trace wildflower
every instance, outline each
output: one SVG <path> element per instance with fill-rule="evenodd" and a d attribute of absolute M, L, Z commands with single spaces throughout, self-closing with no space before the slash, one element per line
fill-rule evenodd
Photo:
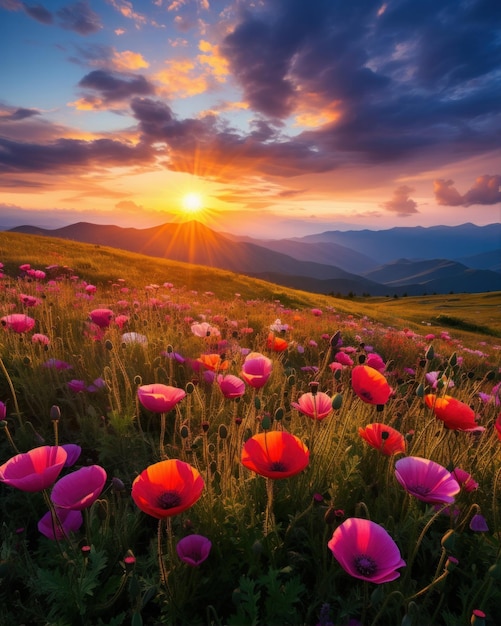
<path fill-rule="evenodd" d="M 466 404 L 448 395 L 439 397 L 434 394 L 427 394 L 424 398 L 426 405 L 431 408 L 437 418 L 443 422 L 445 427 L 452 430 L 467 431 L 484 431 L 483 427 L 478 426 L 475 420 L 475 412 Z"/>
<path fill-rule="evenodd" d="M 36 333 L 32 335 L 31 339 L 32 343 L 38 343 L 44 345 L 49 345 L 50 341 L 49 337 L 44 334 L 38 333 Z"/>
<path fill-rule="evenodd" d="M 64 467 L 70 467 L 74 465 L 80 457 L 81 453 L 81 446 L 74 444 L 64 444 L 60 446 L 65 450 L 67 454 L 67 458 L 64 464 Z"/>
<path fill-rule="evenodd" d="M 469 473 L 462 469 L 457 466 L 452 472 L 453 476 L 464 490 L 469 493 L 479 488 L 479 484 L 472 477 Z"/>
<path fill-rule="evenodd" d="M 160 519 L 177 515 L 192 506 L 200 497 L 204 486 L 204 482 L 198 470 L 186 463 L 177 459 L 168 459 L 149 466 L 134 480 L 132 487 L 132 497 L 135 503 L 142 511 L 155 518 Z"/>
<path fill-rule="evenodd" d="M 381 405 L 385 404 L 388 400 L 393 390 L 388 383 L 384 375 L 375 369 L 367 365 L 358 365 L 352 369 L 352 387 L 357 396 L 365 402 L 370 404 Z"/>
<path fill-rule="evenodd" d="M 448 379 L 442 372 L 438 371 L 432 371 L 425 374 L 425 378 L 428 384 L 434 389 L 442 387 L 447 383 L 447 386 L 450 388 L 455 386 L 453 379 Z"/>
<path fill-rule="evenodd" d="M 283 352 L 288 349 L 289 344 L 286 340 L 280 337 L 275 336 L 271 331 L 268 335 L 266 345 L 267 348 L 275 352 Z"/>
<path fill-rule="evenodd" d="M 352 366 L 354 362 L 353 361 L 344 351 L 340 351 L 336 353 L 334 358 L 336 362 L 346 366 Z"/>
<path fill-rule="evenodd" d="M 253 435 L 244 444 L 241 457 L 242 464 L 249 469 L 265 477 L 276 479 L 288 478 L 300 472 L 307 467 L 309 460 L 309 451 L 299 438 L 285 431 L 271 431 Z"/>
<path fill-rule="evenodd" d="M 53 358 L 50 358 L 42 364 L 43 366 L 44 367 L 61 371 L 72 369 L 71 365 L 61 360 Z"/>
<path fill-rule="evenodd" d="M 1 401 L 0 402 L 0 421 L 6 419 L 6 413 L 7 409 L 5 403 Z"/>
<path fill-rule="evenodd" d="M 454 497 L 460 490 L 460 486 L 456 480 L 448 470 L 436 462 L 423 458 L 410 456 L 398 460 L 395 464 L 395 475 L 398 481 L 408 493 L 425 502 L 430 503 L 454 503 Z"/>
<path fill-rule="evenodd" d="M 176 404 L 186 397 L 186 392 L 182 389 L 158 383 L 138 387 L 137 392 L 138 398 L 143 407 L 150 411 L 158 413 L 165 413 L 174 408 Z"/>
<path fill-rule="evenodd" d="M 476 514 L 470 519 L 469 527 L 472 531 L 477 532 L 488 532 L 489 530 L 486 520 L 481 514 Z"/>
<path fill-rule="evenodd" d="M 386 367 L 385 363 L 380 355 L 376 353 L 371 353 L 367 356 L 366 365 L 367 365 L 375 369 L 380 372 L 384 371 Z"/>
<path fill-rule="evenodd" d="M 92 322 L 93 323 L 100 328 L 107 328 L 110 324 L 114 317 L 114 313 L 112 310 L 105 308 L 100 308 L 94 310 L 90 312 L 89 316 Z"/>
<path fill-rule="evenodd" d="M 495 427 L 497 437 L 501 442 L 501 413 L 499 413 L 497 417 L 494 425 Z"/>
<path fill-rule="evenodd" d="M 136 344 L 145 345 L 149 342 L 145 335 L 135 332 L 129 332 L 121 334 L 121 342 L 125 344 Z"/>
<path fill-rule="evenodd" d="M 379 423 L 368 424 L 365 428 L 359 428 L 358 433 L 369 445 L 378 450 L 384 455 L 389 456 L 400 453 L 405 453 L 406 447 L 405 439 L 403 435 L 395 429 L 389 426 Z"/>
<path fill-rule="evenodd" d="M 261 388 L 266 384 L 272 372 L 272 361 L 268 357 L 256 352 L 251 352 L 246 357 L 242 367 L 241 375 L 245 382 L 254 388 Z"/>
<path fill-rule="evenodd" d="M 332 410 L 332 400 L 325 392 L 316 392 L 315 394 L 311 392 L 303 393 L 298 399 L 298 402 L 291 402 L 291 406 L 295 408 L 302 413 L 313 419 L 322 420 L 329 415 Z"/>
<path fill-rule="evenodd" d="M 37 526 L 40 533 L 52 540 L 60 540 L 70 533 L 78 531 L 83 522 L 83 517 L 80 510 L 62 509 L 56 507 L 56 513 L 59 523 L 53 519 L 51 511 L 48 511 L 39 521 Z"/>
<path fill-rule="evenodd" d="M 207 322 L 203 322 L 199 323 L 195 323 L 191 325 L 191 330 L 194 335 L 201 338 L 212 337 L 219 337 L 221 333 L 216 327 L 212 326 Z"/>
<path fill-rule="evenodd" d="M 227 360 L 223 360 L 219 354 L 202 354 L 197 360 L 203 367 L 209 370 L 214 372 L 218 371 L 222 371 L 228 369 L 229 364 Z"/>
<path fill-rule="evenodd" d="M 18 454 L 0 466 L 0 481 L 23 491 L 32 492 L 42 491 L 52 485 L 59 475 L 67 458 L 67 452 L 60 446 L 41 446 L 24 453 Z"/>
<path fill-rule="evenodd" d="M 193 534 L 185 537 L 178 541 L 176 547 L 176 551 L 182 562 L 195 567 L 201 564 L 208 558 L 212 545 L 211 541 L 207 538 L 198 534 Z"/>
<path fill-rule="evenodd" d="M 395 570 L 407 564 L 401 557 L 399 549 L 391 537 L 383 527 L 370 520 L 358 518 L 349 518 L 336 528 L 328 545 L 334 556 L 347 573 L 356 578 L 379 584 L 394 580 L 401 575 Z"/>
<path fill-rule="evenodd" d="M 24 314 L 11 314 L 1 318 L 0 323 L 7 329 L 17 333 L 22 333 L 30 331 L 35 325 L 35 320 L 32 318 Z"/>
<path fill-rule="evenodd" d="M 245 382 L 237 376 L 229 374 L 225 376 L 219 375 L 217 378 L 217 382 L 219 386 L 224 397 L 230 399 L 241 397 L 245 392 Z"/>
<path fill-rule="evenodd" d="M 318 317 L 322 316 L 323 313 L 321 309 L 316 308 L 312 308 L 311 311 L 312 315 Z"/>
<path fill-rule="evenodd" d="M 51 493 L 51 501 L 58 507 L 66 509 L 81 510 L 90 507 L 100 495 L 104 487 L 107 477 L 106 471 L 100 465 L 93 465 L 83 467 L 59 479 L 55 484 Z"/>
<path fill-rule="evenodd" d="M 77 379 L 72 379 L 67 383 L 67 387 L 73 392 L 75 393 L 79 393 L 85 391 L 86 387 L 86 385 L 85 381 Z"/>

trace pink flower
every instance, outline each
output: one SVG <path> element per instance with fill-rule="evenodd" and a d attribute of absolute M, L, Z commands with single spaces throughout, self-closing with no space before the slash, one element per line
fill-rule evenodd
<path fill-rule="evenodd" d="M 386 367 L 385 363 L 380 355 L 376 353 L 371 353 L 367 356 L 366 363 L 368 366 L 372 367 L 380 372 L 384 371 Z"/>
<path fill-rule="evenodd" d="M 143 407 L 150 411 L 158 413 L 165 413 L 174 408 L 176 404 L 186 397 L 186 392 L 182 389 L 157 383 L 153 384 L 140 386 L 137 391 L 138 398 Z"/>
<path fill-rule="evenodd" d="M 24 314 L 11 314 L 1 318 L 0 323 L 7 329 L 18 333 L 22 333 L 30 331 L 35 325 L 35 320 L 32 318 Z"/>
<path fill-rule="evenodd" d="M 353 361 L 344 351 L 340 351 L 336 353 L 335 357 L 334 357 L 336 362 L 340 363 L 342 365 L 348 366 L 352 366 L 354 362 Z"/>
<path fill-rule="evenodd" d="M 478 489 L 479 485 L 472 477 L 469 473 L 462 469 L 457 467 L 452 471 L 452 475 L 464 490 L 469 493 Z"/>
<path fill-rule="evenodd" d="M 328 543 L 328 547 L 345 571 L 353 577 L 378 584 L 393 581 L 401 575 L 395 570 L 406 565 L 396 544 L 384 528 L 375 522 L 366 519 L 356 518 L 348 518 L 335 530 L 331 539 Z"/>
<path fill-rule="evenodd" d="M 201 535 L 193 534 L 185 537 L 178 541 L 176 548 L 177 554 L 182 561 L 192 566 L 197 566 L 204 562 L 208 558 L 212 545 L 211 541 L 207 538 Z"/>
<path fill-rule="evenodd" d="M 298 398 L 298 402 L 291 402 L 291 406 L 295 408 L 302 413 L 313 419 L 322 420 L 330 414 L 332 410 L 332 400 L 325 392 L 318 392 L 314 395 L 311 391 L 303 394 Z"/>
<path fill-rule="evenodd" d="M 90 507 L 99 496 L 103 490 L 107 477 L 106 471 L 101 466 L 95 465 L 83 467 L 59 479 L 55 484 L 51 493 L 51 501 L 58 507 L 66 509 L 81 510 Z"/>
<path fill-rule="evenodd" d="M 312 308 L 311 311 L 312 315 L 318 317 L 322 316 L 323 313 L 321 309 L 316 308 Z"/>
<path fill-rule="evenodd" d="M 261 388 L 266 384 L 272 372 L 272 361 L 268 357 L 256 352 L 252 352 L 247 355 L 242 366 L 242 370 L 241 375 L 245 382 L 254 388 Z"/>
<path fill-rule="evenodd" d="M 51 511 L 49 511 L 38 521 L 38 531 L 49 539 L 60 541 L 71 532 L 76 532 L 81 526 L 83 522 L 83 517 L 81 511 L 79 510 L 62 509 L 56 508 L 56 512 L 59 524 L 54 520 L 53 520 Z"/>
<path fill-rule="evenodd" d="M 76 379 L 71 379 L 73 380 L 68 381 L 67 385 L 70 390 L 75 393 L 79 393 L 84 391 L 86 389 L 86 385 L 85 381 Z"/>
<path fill-rule="evenodd" d="M 235 398 L 240 397 L 245 393 L 245 382 L 237 376 L 229 374 L 225 376 L 221 375 L 218 375 L 217 380 L 222 393 L 225 398 L 231 399 Z"/>
<path fill-rule="evenodd" d="M 220 336 L 220 331 L 216 327 L 212 326 L 207 322 L 202 322 L 200 323 L 195 323 L 191 325 L 191 330 L 194 335 L 201 338 L 206 338 L 212 336 L 216 336 L 216 337 Z"/>
<path fill-rule="evenodd" d="M 110 324 L 114 317 L 114 314 L 112 310 L 105 308 L 100 308 L 94 310 L 90 312 L 89 316 L 92 322 L 100 328 L 107 328 Z"/>
<path fill-rule="evenodd" d="M 24 453 L 19 454 L 13 457 L 0 467 L 0 480 L 6 484 L 27 492 L 37 492 L 45 489 L 52 485 L 59 475 L 67 458 L 67 452 L 60 446 L 41 446 Z"/>
<path fill-rule="evenodd" d="M 36 333 L 32 335 L 31 339 L 32 343 L 39 343 L 45 345 L 49 345 L 50 343 L 50 338 L 45 335 L 40 333 Z"/>
<path fill-rule="evenodd" d="M 7 409 L 5 403 L 1 401 L 0 402 L 0 421 L 6 419 L 6 413 Z"/>
<path fill-rule="evenodd" d="M 81 453 L 81 447 L 76 444 L 63 444 L 61 447 L 65 450 L 67 454 L 67 458 L 64 464 L 64 467 L 70 467 L 74 465 L 80 457 Z"/>
<path fill-rule="evenodd" d="M 398 481 L 408 493 L 425 502 L 430 503 L 453 503 L 455 495 L 460 491 L 460 487 L 457 481 L 448 470 L 439 464 L 425 458 L 409 456 L 398 460 L 395 464 L 395 475 Z"/>

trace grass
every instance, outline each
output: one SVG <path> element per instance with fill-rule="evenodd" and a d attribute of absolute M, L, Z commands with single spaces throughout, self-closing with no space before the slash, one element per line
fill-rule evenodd
<path fill-rule="evenodd" d="M 499 416 L 500 344 L 498 340 L 501 294 L 469 294 L 392 299 L 341 299 L 295 291 L 230 273 L 50 238 L 0 232 L 0 256 L 5 276 L 0 281 L 0 314 L 5 326 L 0 335 L 0 397 L 7 415 L 1 421 L 0 464 L 43 444 L 77 444 L 82 451 L 74 466 L 64 468 L 60 476 L 70 476 L 85 466 L 98 465 L 106 470 L 107 482 L 91 506 L 83 510 L 82 526 L 57 542 L 39 533 L 38 521 L 50 506 L 50 493 L 27 493 L 0 481 L 0 623 L 6 626 L 99 626 L 179 624 L 222 626 L 277 625 L 453 626 L 470 624 L 474 609 L 484 612 L 487 626 L 500 623 L 500 443 L 495 425 Z M 326 545 L 345 520 L 366 518 L 384 527 L 406 561 L 397 579 L 380 585 L 349 575 Z M 201 497 L 189 508 L 161 523 L 138 508 L 130 496 L 133 482 L 143 470 L 167 457 L 191 464 L 205 480 Z M 402 456 L 421 457 L 441 465 L 446 472 L 460 466 L 479 486 L 471 491 L 461 487 L 450 508 L 436 507 L 409 494 L 395 479 L 395 461 Z M 303 471 L 279 481 L 263 477 L 241 465 L 242 446 L 250 437 L 272 430 L 295 434 L 309 449 L 309 464 Z M 215 377 L 222 373 L 240 376 L 248 352 L 263 354 L 271 360 L 271 376 L 262 388 L 246 387 L 239 399 L 225 398 Z M 380 407 L 363 401 L 352 386 L 352 369 L 375 354 L 382 356 L 385 381 L 394 391 Z M 426 394 L 451 395 L 473 411 L 483 431 L 480 435 L 445 427 L 423 400 Z M 164 418 L 139 403 L 138 387 L 155 383 L 183 389 L 187 395 Z M 364 441 L 358 430 L 376 422 L 395 429 L 404 437 L 406 453 L 387 457 Z M 177 541 L 195 532 L 213 543 L 207 560 L 193 568 L 177 556 Z M 319 422 L 294 407 L 316 385 L 332 402 L 332 412 Z M 22 312 L 36 320 L 32 331 L 18 333 L 8 329 L 8 315 Z M 102 328 L 90 323 L 90 312 L 103 307 L 113 311 L 113 322 Z M 18 270 L 24 263 L 48 273 L 38 281 Z M 204 369 L 200 358 L 209 354 L 228 369 Z M 194 333 L 193 323 L 209 323 L 213 334 Z M 269 332 L 286 342 L 283 351 L 274 351 Z M 489 529 L 480 533 L 473 523 L 479 514 Z M 72 369 L 48 367 L 56 359 Z M 34 298 L 33 307 L 22 303 L 26 296 Z M 50 343 L 33 341 L 42 334 Z"/>

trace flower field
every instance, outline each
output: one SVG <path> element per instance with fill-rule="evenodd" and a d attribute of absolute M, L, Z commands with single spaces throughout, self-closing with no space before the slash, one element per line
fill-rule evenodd
<path fill-rule="evenodd" d="M 350 313 L 348 302 L 324 297 L 314 306 L 205 290 L 204 281 L 183 283 L 180 276 L 155 283 L 120 276 L 99 281 L 86 267 L 5 263 L 0 280 L 0 491 L 2 545 L 0 559 L 0 624 L 34 626 L 205 625 L 422 626 L 495 625 L 501 623 L 501 338 L 437 328 L 390 325 L 369 314 Z"/>

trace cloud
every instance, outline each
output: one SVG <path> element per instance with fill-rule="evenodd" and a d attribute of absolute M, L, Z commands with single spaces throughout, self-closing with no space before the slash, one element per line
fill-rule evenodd
<path fill-rule="evenodd" d="M 419 212 L 417 209 L 417 203 L 408 196 L 415 191 L 414 189 L 405 185 L 403 185 L 394 190 L 392 199 L 381 204 L 380 206 L 390 212 L 394 213 L 400 217 L 405 217 Z"/>
<path fill-rule="evenodd" d="M 112 103 L 122 101 L 137 95 L 150 95 L 155 92 L 155 88 L 147 79 L 140 75 L 126 74 L 121 74 L 104 70 L 94 70 L 82 78 L 78 86 L 98 93 L 97 99 L 106 103 Z"/>
<path fill-rule="evenodd" d="M 439 205 L 452 206 L 462 206 L 467 207 L 473 205 L 492 205 L 501 203 L 501 193 L 500 189 L 501 183 L 501 175 L 491 175 L 485 174 L 477 178 L 471 188 L 463 195 L 458 192 L 454 186 L 454 181 L 450 180 L 438 179 L 434 181 L 434 187 L 435 199 Z"/>
<path fill-rule="evenodd" d="M 52 24 L 54 20 L 52 13 L 43 6 L 39 4 L 31 6 L 22 2 L 25 13 L 37 21 L 43 24 Z"/>
<path fill-rule="evenodd" d="M 99 31 L 102 27 L 101 21 L 99 17 L 90 7 L 87 1 L 80 1 L 61 9 L 56 13 L 59 24 L 62 28 L 76 32 L 82 35 L 88 35 Z"/>
<path fill-rule="evenodd" d="M 40 111 L 33 109 L 29 109 L 20 107 L 16 109 L 11 113 L 7 115 L 1 115 L 2 120 L 8 119 L 13 121 L 17 121 L 26 119 L 36 115 L 40 115 Z"/>

